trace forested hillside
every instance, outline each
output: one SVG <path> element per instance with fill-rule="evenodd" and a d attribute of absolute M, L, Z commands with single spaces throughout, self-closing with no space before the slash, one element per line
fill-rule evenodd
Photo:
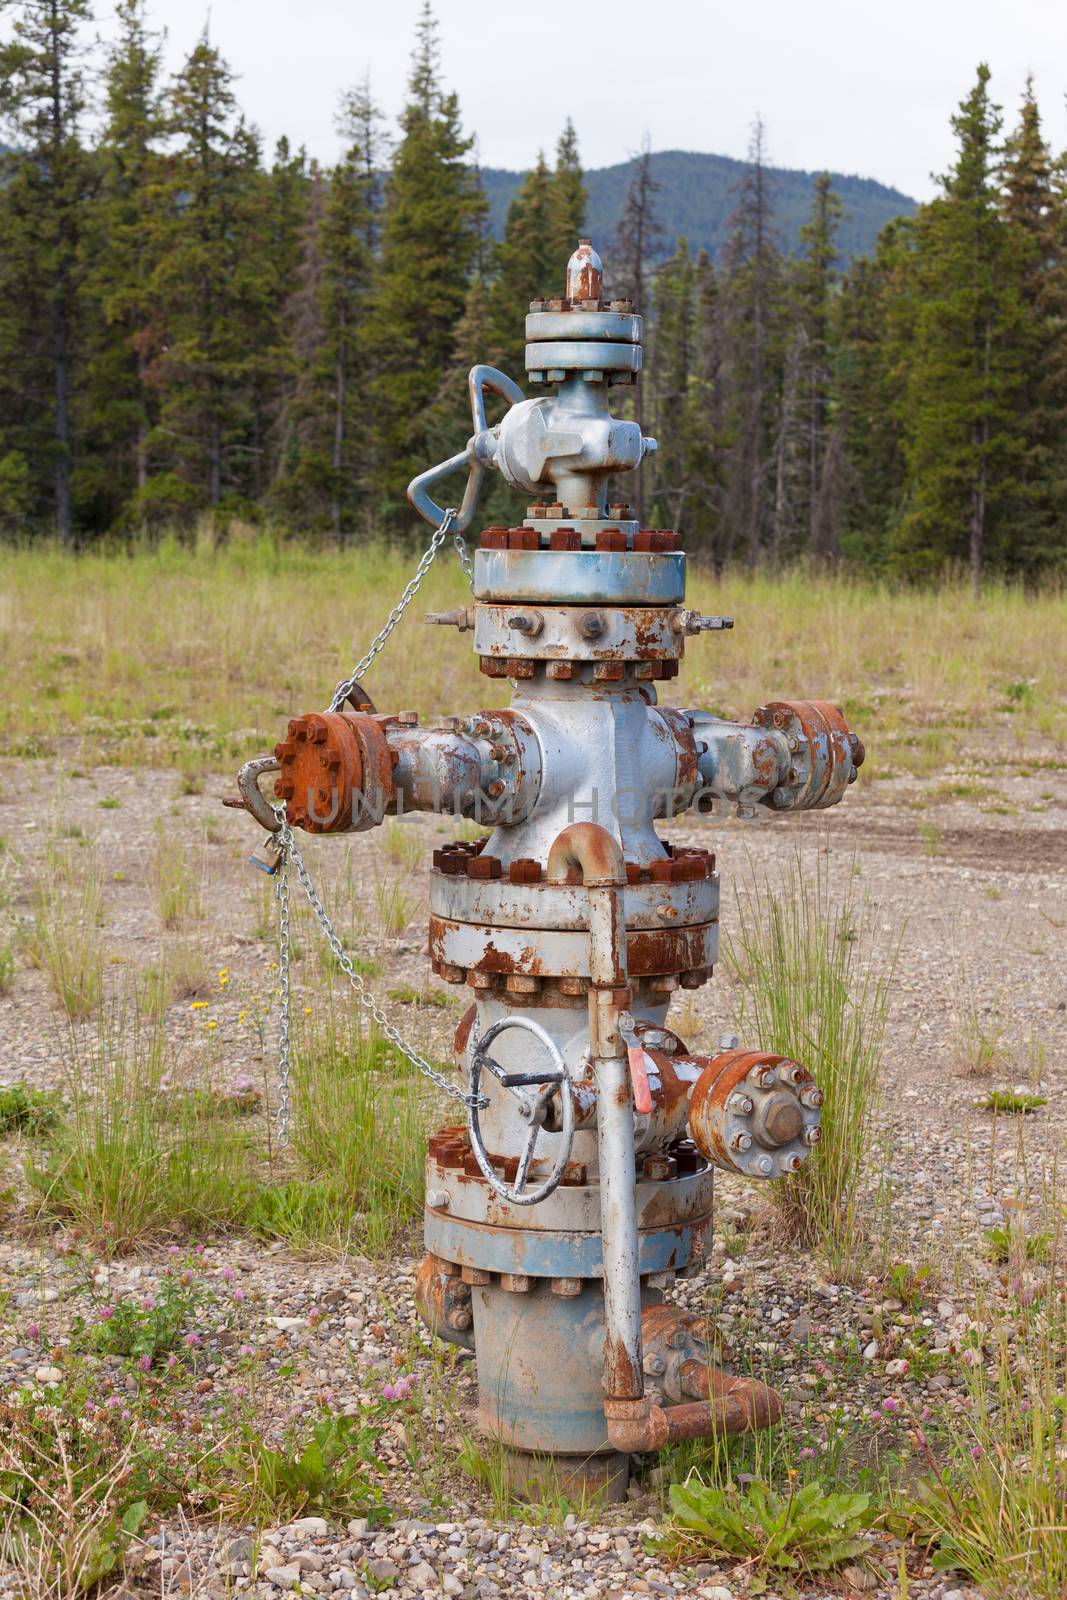
<path fill-rule="evenodd" d="M 327 169 L 283 138 L 268 157 L 238 103 L 236 69 L 202 33 L 177 74 L 167 78 L 142 0 L 119 0 L 119 39 L 103 56 L 93 45 L 92 0 L 13 0 L 14 34 L 0 54 L 0 530 L 9 537 L 57 536 L 66 543 L 192 527 L 200 515 L 268 521 L 284 532 L 350 538 L 412 531 L 403 491 L 414 472 L 453 453 L 467 437 L 466 370 L 487 360 L 522 378 L 523 319 L 531 298 L 562 293 L 564 267 L 578 234 L 593 230 L 616 295 L 631 298 L 646 317 L 644 378 L 619 398 L 662 443 L 636 491 L 646 522 L 683 528 L 687 545 L 718 563 L 846 558 L 877 571 L 922 579 L 957 563 L 1028 578 L 1067 566 L 1067 163 L 1048 149 L 1032 92 L 1007 117 L 991 102 L 985 65 L 952 120 L 957 152 L 934 200 L 885 224 L 868 253 L 848 258 L 867 192 L 814 177 L 798 229 L 795 192 L 768 166 L 760 123 L 711 250 L 674 232 L 690 183 L 671 189 L 672 161 L 646 149 L 630 164 L 615 232 L 599 219 L 572 126 L 530 128 L 533 148 L 559 132 L 550 159 L 538 158 L 511 198 L 498 241 L 457 98 L 441 80 L 435 21 L 427 3 L 418 24 L 405 108 L 392 130 L 364 87 L 344 88 L 337 103 L 344 153 Z M 521 506 L 497 484 L 485 508 L 488 518 L 520 518 Z"/>
<path fill-rule="evenodd" d="M 657 151 L 651 154 L 651 176 L 658 186 L 657 207 L 665 241 L 685 235 L 694 250 L 705 249 L 713 260 L 719 260 L 729 243 L 737 188 L 744 176 L 745 163 L 726 156 L 686 151 Z M 872 251 L 883 225 L 897 217 L 914 213 L 916 202 L 901 192 L 869 178 L 831 172 L 831 181 L 845 208 L 836 244 L 842 261 Z M 637 161 L 632 160 L 585 173 L 588 202 L 587 229 L 600 241 L 615 237 Z M 782 248 L 791 253 L 800 249 L 800 229 L 810 214 L 812 185 L 817 173 L 770 167 L 767 175 L 774 189 L 776 222 Z M 508 209 L 525 175 L 494 168 L 482 168 L 481 176 L 490 207 L 490 228 L 495 239 L 502 237 Z M 662 245 L 660 258 L 670 253 L 670 245 Z"/>

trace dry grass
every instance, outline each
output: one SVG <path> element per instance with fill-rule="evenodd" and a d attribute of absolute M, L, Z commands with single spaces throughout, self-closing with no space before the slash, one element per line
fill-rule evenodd
<path fill-rule="evenodd" d="M 81 761 L 176 767 L 183 775 L 232 769 L 239 760 L 274 743 L 281 723 L 294 712 L 326 703 L 335 681 L 371 639 L 410 573 L 415 552 L 370 545 L 350 553 L 279 542 L 236 529 L 225 547 L 186 549 L 168 541 L 139 554 L 89 553 L 74 561 L 49 547 L 6 552 L 0 585 L 0 631 L 5 639 L 8 693 L 0 712 L 0 753 L 44 754 L 76 738 Z M 717 581 L 692 562 L 689 601 L 704 610 L 734 614 L 736 630 L 692 642 L 672 699 L 747 718 L 766 697 L 783 691 L 839 702 L 876 752 L 876 775 L 899 769 L 931 775 L 994 732 L 1000 740 L 1044 738 L 1067 761 L 1067 704 L 1056 664 L 1067 656 L 1067 608 L 1055 590 L 1035 595 L 993 583 L 977 604 L 961 584 L 920 592 L 802 571 L 777 575 L 734 572 Z M 370 687 L 379 705 L 436 714 L 503 703 L 508 683 L 481 677 L 468 641 L 450 636 L 422 649 L 421 613 L 457 605 L 464 595 L 463 576 L 449 553 L 432 569 L 402 629 L 402 641 L 373 672 Z"/>
<path fill-rule="evenodd" d="M 106 952 L 101 930 L 105 920 L 101 878 L 91 849 L 83 853 L 72 847 L 50 848 L 45 853 L 43 869 L 33 889 L 33 921 L 23 932 L 24 947 L 30 963 L 46 971 L 56 996 L 71 1020 L 86 1018 L 98 1006 L 103 995 Z"/>

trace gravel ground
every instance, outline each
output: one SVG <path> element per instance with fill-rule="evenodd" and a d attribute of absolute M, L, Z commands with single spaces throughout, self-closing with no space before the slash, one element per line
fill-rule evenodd
<path fill-rule="evenodd" d="M 980 1265 L 981 1231 L 1008 1218 L 1036 1227 L 1048 1199 L 1067 1117 L 1067 771 L 1045 751 L 1012 749 L 983 774 L 988 792 L 961 800 L 945 797 L 946 774 L 860 786 L 835 813 L 766 826 L 671 826 L 671 839 L 715 845 L 722 879 L 724 928 L 734 919 L 733 889 L 755 878 L 782 882 L 798 852 L 810 871 L 824 865 L 838 887 L 853 874 L 870 949 L 897 947 L 880 1154 L 872 1154 L 871 1187 L 892 1178 L 893 1255 L 932 1267 L 919 1304 L 905 1304 L 880 1280 L 837 1284 L 803 1253 L 781 1248 L 763 1225 L 764 1204 L 751 1185 L 722 1181 L 712 1259 L 701 1276 L 677 1285 L 677 1299 L 712 1312 L 728 1353 L 758 1350 L 786 1397 L 790 1424 L 817 1449 L 831 1408 L 855 1420 L 856 1453 L 871 1461 L 915 1417 L 949 1418 L 964 1406 L 961 1346 L 974 1319 L 973 1275 L 992 1297 L 1003 1291 L 995 1267 Z M 591 1522 L 570 1516 L 561 1527 L 495 1522 L 481 1488 L 451 1467 L 450 1429 L 427 1398 L 441 1381 L 408 1303 L 419 1243 L 390 1261 L 309 1262 L 247 1240 L 221 1240 L 205 1249 L 199 1268 L 228 1308 L 195 1355 L 196 1387 L 184 1403 L 209 1426 L 215 1400 L 257 1372 L 255 1401 L 268 1419 L 359 1409 L 401 1370 L 416 1378 L 415 1399 L 396 1408 L 383 1437 L 387 1496 L 400 1513 L 389 1528 L 333 1527 L 313 1518 L 263 1532 L 169 1522 L 148 1540 L 125 1579 L 124 1595 L 272 1596 L 299 1587 L 325 1595 L 612 1597 L 680 1592 L 720 1600 L 745 1593 L 745 1572 L 729 1565 L 673 1570 L 643 1542 L 658 1527 L 662 1492 L 653 1467 L 627 1505 Z M 208 1050 L 221 1077 L 261 1072 L 255 1014 L 271 984 L 272 949 L 256 929 L 261 882 L 242 864 L 255 834 L 242 815 L 220 809 L 221 779 L 187 796 L 174 774 L 9 761 L 0 790 L 1 859 L 20 916 L 28 916 L 31 879 L 49 839 L 73 822 L 93 840 L 106 877 L 110 986 L 157 962 L 169 942 L 155 910 L 151 865 L 157 818 L 202 859 L 205 917 L 194 935 L 213 972 L 227 975 L 200 1010 L 172 1007 L 167 1030 L 195 1052 Z M 19 1228 L 17 1216 L 0 1241 L 0 1284 L 14 1307 L 0 1341 L 0 1383 L 50 1382 L 79 1303 L 70 1258 Z M 61 1016 L 43 974 L 21 964 L 12 991 L 0 999 L 5 1056 L 0 1078 L 50 1087 L 61 1081 Z M 735 1023 L 738 995 L 724 962 L 712 984 L 685 999 L 671 1020 L 696 1049 Z M 420 903 L 400 939 L 369 934 L 359 948 L 384 962 L 383 986 L 425 988 Z M 311 871 L 326 883 L 347 849 L 359 897 L 371 908 L 382 849 L 374 834 L 308 848 Z M 975 1009 L 1004 1051 L 990 1077 L 972 1077 L 959 1062 L 960 1018 Z M 460 1008 L 399 1006 L 403 1027 L 443 1056 Z M 1034 1116 L 996 1120 L 975 1104 L 991 1088 L 1027 1085 L 1049 1100 Z M 162 1248 L 109 1268 L 111 1293 L 152 1285 L 168 1260 Z M 807 1594 L 899 1596 L 898 1583 L 855 1568 Z M 953 1600 L 972 1591 L 923 1571 L 908 1582 L 910 1600 Z M 469 1363 L 460 1361 L 448 1374 L 449 1404 L 463 1417 L 475 1391 Z M 435 1454 L 441 1459 L 434 1506 L 410 1458 Z M 310 950 L 295 972 L 312 999 L 322 978 Z M 429 848 L 452 830 L 425 818 L 409 824 Z M 388 869 L 412 896 L 422 891 L 417 872 L 402 864 Z M 861 1353 L 846 1363 L 832 1357 L 844 1341 Z M 25 1334 L 31 1318 L 47 1330 L 35 1344 Z"/>

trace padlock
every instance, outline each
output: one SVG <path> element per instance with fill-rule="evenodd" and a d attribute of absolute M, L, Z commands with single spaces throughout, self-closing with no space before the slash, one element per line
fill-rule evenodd
<path fill-rule="evenodd" d="M 283 853 L 276 834 L 267 834 L 247 860 L 250 865 L 263 872 L 272 876 L 277 872 L 282 860 Z"/>

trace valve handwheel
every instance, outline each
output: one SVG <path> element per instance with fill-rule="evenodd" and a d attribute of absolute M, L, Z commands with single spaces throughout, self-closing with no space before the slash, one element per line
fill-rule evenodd
<path fill-rule="evenodd" d="M 466 466 L 468 475 L 461 503 L 453 525 L 455 532 L 464 533 L 473 518 L 485 473 L 494 456 L 496 444 L 496 429 L 488 427 L 485 406 L 485 392 L 490 391 L 513 405 L 526 399 L 523 391 L 512 379 L 497 369 L 486 365 L 477 365 L 471 369 L 468 382 L 474 432 L 463 450 L 448 460 L 418 475 L 408 486 L 407 495 L 410 504 L 427 523 L 436 528 L 444 521 L 445 512 L 428 494 L 429 486 Z"/>
<path fill-rule="evenodd" d="M 544 1028 L 533 1019 L 518 1016 L 502 1018 L 471 1046 L 469 1128 L 471 1145 L 480 1169 L 490 1186 L 504 1199 L 516 1205 L 533 1205 L 543 1200 L 559 1186 L 570 1158 L 574 1129 L 574 1110 L 568 1074 L 559 1049 Z M 521 1117 L 529 1123 L 529 1131 L 519 1161 L 513 1185 L 498 1177 L 484 1143 L 480 1126 L 479 1085 L 484 1067 L 517 1099 Z M 530 1072 L 507 1072 L 487 1052 L 496 1037 L 511 1027 L 531 1033 L 544 1047 L 551 1060 L 551 1067 Z M 546 1179 L 534 1189 L 525 1188 L 540 1134 L 551 1102 L 558 1092 L 560 1103 L 560 1142 L 554 1163 Z"/>

